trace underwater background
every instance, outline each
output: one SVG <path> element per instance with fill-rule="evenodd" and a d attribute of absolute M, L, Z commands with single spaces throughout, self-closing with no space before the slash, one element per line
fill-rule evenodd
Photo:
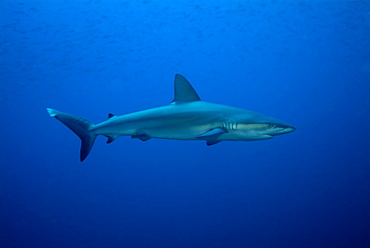
<path fill-rule="evenodd" d="M 134 1 L 104 0 L 3 0 L 0 9 L 0 131 L 0 247 L 23 247 L 254 247 L 258 248 L 273 247 L 370 247 L 370 1 L 292 0 L 146 0 Z M 185 75 L 203 100 L 243 108 L 272 116 L 292 124 L 297 128 L 295 132 L 264 141 L 250 142 L 225 142 L 209 147 L 202 141 L 181 141 L 152 139 L 146 142 L 123 136 L 107 146 L 105 137 L 99 135 L 89 156 L 83 163 L 79 162 L 80 141 L 73 133 L 46 113 L 48 107 L 83 117 L 95 123 L 106 121 L 108 113 L 123 114 L 168 104 L 173 98 L 173 82 L 176 72 Z"/>

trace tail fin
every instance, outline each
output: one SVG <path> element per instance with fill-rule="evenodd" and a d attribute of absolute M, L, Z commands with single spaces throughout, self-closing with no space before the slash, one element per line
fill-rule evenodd
<path fill-rule="evenodd" d="M 50 108 L 46 108 L 48 112 L 51 117 L 54 117 L 65 125 L 77 135 L 81 140 L 80 161 L 82 162 L 88 155 L 93 145 L 96 138 L 96 135 L 91 133 L 90 130 L 94 127 L 93 123 L 77 116 L 76 116 L 58 111 Z"/>

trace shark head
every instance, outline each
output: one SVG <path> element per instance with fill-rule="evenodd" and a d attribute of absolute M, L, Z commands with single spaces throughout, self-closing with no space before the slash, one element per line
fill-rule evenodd
<path fill-rule="evenodd" d="M 296 128 L 290 125 L 285 124 L 273 123 L 267 123 L 265 124 L 259 124 L 260 126 L 260 132 L 267 134 L 265 135 L 275 136 L 289 133 L 294 131 Z"/>
<path fill-rule="evenodd" d="M 268 123 L 239 123 L 235 125 L 233 129 L 227 131 L 232 135 L 238 137 L 239 140 L 259 140 L 270 139 L 275 136 L 289 133 L 294 131 L 296 128 L 290 125 L 273 122 Z"/>
<path fill-rule="evenodd" d="M 224 122 L 223 126 L 231 135 L 236 136 L 241 140 L 257 140 L 270 139 L 275 136 L 289 133 L 295 131 L 296 129 L 294 126 L 272 117 L 250 111 L 246 110 L 240 114 L 233 120 Z"/>

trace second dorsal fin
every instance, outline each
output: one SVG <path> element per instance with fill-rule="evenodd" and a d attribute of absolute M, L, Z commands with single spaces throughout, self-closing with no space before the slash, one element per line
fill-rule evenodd
<path fill-rule="evenodd" d="M 173 100 L 171 103 L 177 104 L 180 103 L 198 101 L 202 100 L 200 98 L 192 86 L 188 81 L 186 78 L 179 74 L 176 74 L 175 78 L 174 91 L 175 95 Z"/>

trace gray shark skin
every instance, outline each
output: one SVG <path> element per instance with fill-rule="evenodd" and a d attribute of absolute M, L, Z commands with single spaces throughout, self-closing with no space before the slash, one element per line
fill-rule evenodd
<path fill-rule="evenodd" d="M 147 141 L 151 138 L 180 140 L 205 140 L 207 145 L 213 145 L 223 141 L 252 141 L 270 139 L 275 136 L 292 132 L 296 129 L 291 125 L 277 119 L 262 114 L 239 108 L 202 101 L 189 82 L 180 74 L 176 74 L 175 79 L 175 96 L 173 101 L 168 105 L 149 109 L 119 116 L 109 114 L 107 120 L 98 124 L 95 124 L 82 118 L 55 110 L 56 109 L 47 108 L 49 115 L 56 118 L 74 132 L 81 140 L 80 161 L 82 162 L 88 155 L 92 147 L 97 135 L 103 135 L 108 138 L 107 143 L 112 143 L 118 136 L 130 136 L 134 139 L 139 139 L 143 141 Z"/>

